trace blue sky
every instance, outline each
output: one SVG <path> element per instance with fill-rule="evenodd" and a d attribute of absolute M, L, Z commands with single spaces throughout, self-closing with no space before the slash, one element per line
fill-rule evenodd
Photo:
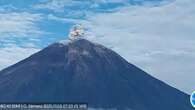
<path fill-rule="evenodd" d="M 110 13 L 115 11 L 119 8 L 124 6 L 133 5 L 141 5 L 147 2 L 153 2 L 156 4 L 158 4 L 160 0 L 149 0 L 145 1 L 139 0 L 35 0 L 1 0 L 0 3 L 1 9 L 0 7 L 1 16 L 6 16 L 0 18 L 3 19 L 9 18 L 5 21 L 4 25 L 6 25 L 6 21 L 10 23 L 10 26 L 16 26 L 13 28 L 18 28 L 17 30 L 12 29 L 4 30 L 2 32 L 3 39 L 1 42 L 2 47 L 8 43 L 3 40 L 14 40 L 15 44 L 21 46 L 26 46 L 26 42 L 35 44 L 38 48 L 42 48 L 55 41 L 61 40 L 65 38 L 68 34 L 70 28 L 73 24 L 77 23 L 76 20 L 79 22 L 79 20 L 84 20 L 93 13 Z M 68 20 L 61 21 L 58 19 L 63 19 L 63 18 Z M 17 23 L 23 22 L 20 24 L 14 24 L 14 22 L 19 22 Z M 32 38 L 37 40 L 32 41 Z M 5 38 L 4 36 L 9 36 Z"/>
<path fill-rule="evenodd" d="M 85 38 L 103 45 L 114 50 L 122 56 L 129 62 L 134 64 L 150 74 L 183 91 L 190 93 L 195 90 L 194 86 L 195 82 L 194 78 L 195 76 L 194 72 L 195 47 L 194 49 L 195 41 L 195 13 L 194 0 L 0 0 L 0 70 L 15 63 L 38 51 L 52 43 L 60 40 L 67 39 L 68 33 L 71 26 L 78 23 L 83 25 L 86 29 L 86 34 Z"/>

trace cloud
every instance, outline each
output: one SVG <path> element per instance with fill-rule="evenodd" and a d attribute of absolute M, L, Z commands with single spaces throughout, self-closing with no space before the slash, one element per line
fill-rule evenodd
<path fill-rule="evenodd" d="M 20 36 L 37 35 L 43 34 L 45 32 L 40 31 L 40 30 L 37 25 L 37 21 L 38 22 L 42 19 L 42 15 L 40 14 L 36 14 L 25 12 L 0 12 L 0 35 L 1 35 L 0 37 L 7 36 Z"/>
<path fill-rule="evenodd" d="M 7 12 L 18 9 L 12 5 L 4 5 L 0 7 L 0 12 Z"/>
<path fill-rule="evenodd" d="M 10 45 L 9 47 L 1 48 L 0 49 L 0 67 L 1 69 L 9 66 L 16 63 L 21 60 L 28 57 L 29 56 L 34 53 L 39 51 L 41 49 L 33 48 L 25 48 L 19 47 L 15 45 Z"/>
<path fill-rule="evenodd" d="M 51 10 L 55 12 L 63 12 L 64 11 L 64 7 L 67 6 L 72 6 L 76 4 L 80 3 L 82 2 L 71 0 L 47 0 L 47 1 L 34 5 L 33 8 L 38 9 L 47 9 Z"/>
<path fill-rule="evenodd" d="M 38 51 L 40 50 L 37 47 L 30 39 L 37 39 L 37 38 L 33 36 L 39 36 L 46 33 L 46 32 L 40 30 L 40 29 L 37 24 L 43 19 L 43 15 L 34 13 L 26 12 L 13 11 L 14 7 L 10 5 L 11 6 L 5 6 L 0 8 L 0 54 L 0 70 L 6 67 L 16 63 L 21 60 Z M 26 47 L 24 48 L 19 46 L 19 45 L 24 46 Z M 28 39 L 23 39 L 23 38 L 27 38 Z M 27 41 L 29 42 L 24 42 Z"/>
<path fill-rule="evenodd" d="M 116 4 L 122 4 L 124 5 L 129 4 L 129 0 L 47 0 L 41 3 L 39 3 L 33 6 L 34 9 L 45 9 L 50 10 L 56 12 L 64 12 L 64 11 L 69 9 L 71 6 L 73 9 L 74 10 L 81 10 L 79 9 L 83 10 L 87 10 L 89 11 L 88 9 L 96 9 L 100 7 L 101 5 Z M 112 8 L 112 6 L 106 6 Z M 89 10 L 91 11 L 93 10 Z"/>
<path fill-rule="evenodd" d="M 59 17 L 52 14 L 50 14 L 46 17 L 50 20 L 54 20 L 59 22 L 72 23 L 77 23 L 81 22 L 81 19 L 77 19 L 69 18 Z"/>
<path fill-rule="evenodd" d="M 110 48 L 116 51 L 130 62 L 136 65 L 156 77 L 175 87 L 188 93 L 192 92 L 195 88 L 194 89 L 195 79 L 194 81 L 195 74 L 191 73 L 195 70 L 193 66 L 194 64 L 195 52 L 194 44 L 195 46 L 195 21 L 194 23 L 195 15 L 195 8 L 193 4 L 195 4 L 195 0 L 177 0 L 169 4 L 165 3 L 159 6 L 148 5 L 142 6 L 127 6 L 122 8 L 115 12 L 109 13 L 95 13 L 87 17 L 87 21 L 82 23 L 88 28 L 88 39 L 101 43 Z"/>

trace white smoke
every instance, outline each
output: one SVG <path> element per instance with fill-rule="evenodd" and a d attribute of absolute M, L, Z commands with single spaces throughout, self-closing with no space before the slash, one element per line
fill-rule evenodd
<path fill-rule="evenodd" d="M 74 25 L 70 31 L 69 35 L 69 39 L 75 39 L 81 37 L 85 36 L 84 35 L 84 29 L 82 25 L 81 24 L 78 24 Z"/>

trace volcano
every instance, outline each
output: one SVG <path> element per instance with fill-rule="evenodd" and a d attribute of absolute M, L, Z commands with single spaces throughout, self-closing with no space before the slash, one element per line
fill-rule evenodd
<path fill-rule="evenodd" d="M 76 39 L 78 40 L 63 42 L 59 42 L 55 43 L 12 66 L 0 71 L 0 103 L 18 102 L 17 103 L 23 102 L 30 103 L 34 102 L 39 103 L 39 102 L 56 103 L 67 103 L 71 102 L 78 103 L 87 103 L 90 108 L 114 108 L 119 109 L 142 110 L 193 110 L 190 104 L 189 97 L 188 95 L 178 90 L 151 76 L 139 68 L 128 62 L 115 52 L 103 46 L 84 39 Z"/>

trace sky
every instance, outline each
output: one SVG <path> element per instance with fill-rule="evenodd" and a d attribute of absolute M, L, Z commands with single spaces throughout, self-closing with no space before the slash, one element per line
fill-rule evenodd
<path fill-rule="evenodd" d="M 137 66 L 153 76 L 165 82 L 170 85 L 190 94 L 195 88 L 195 76 L 194 72 L 195 46 L 195 9 L 195 0 L 0 0 L 0 70 L 26 58 L 53 43 L 67 38 L 70 28 L 76 24 L 82 24 L 86 31 L 85 38 L 103 45 L 117 52 L 129 62 Z"/>

